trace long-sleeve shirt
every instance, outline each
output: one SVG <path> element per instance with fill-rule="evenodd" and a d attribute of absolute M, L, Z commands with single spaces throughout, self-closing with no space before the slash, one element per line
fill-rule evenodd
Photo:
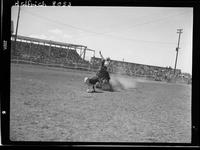
<path fill-rule="evenodd" d="M 107 70 L 107 67 L 104 65 L 105 61 L 106 60 L 102 60 L 101 65 L 99 70 L 96 74 L 96 75 L 99 79 L 103 79 L 110 80 L 110 76 Z"/>

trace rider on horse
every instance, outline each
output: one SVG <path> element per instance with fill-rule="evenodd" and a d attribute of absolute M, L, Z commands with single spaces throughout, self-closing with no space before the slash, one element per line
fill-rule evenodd
<path fill-rule="evenodd" d="M 109 88 L 105 88 L 105 91 L 106 90 L 112 90 L 110 83 L 109 85 L 110 76 L 107 70 L 107 69 L 110 64 L 110 59 L 109 57 L 105 59 L 104 58 L 101 53 L 101 50 L 99 53 L 101 57 L 101 65 L 99 70 L 97 71 L 96 76 L 95 76 L 91 78 L 86 77 L 84 80 L 84 82 L 88 85 L 88 89 L 92 84 L 93 91 L 92 92 L 96 91 L 95 90 L 95 86 L 96 88 L 100 88 L 104 89 L 104 88 L 101 87 L 105 87 L 102 85 L 106 85 L 110 87 Z M 89 91 L 89 89 L 86 90 Z"/>

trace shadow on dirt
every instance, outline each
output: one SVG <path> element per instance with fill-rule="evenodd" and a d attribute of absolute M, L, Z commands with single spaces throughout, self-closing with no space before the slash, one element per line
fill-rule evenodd
<path fill-rule="evenodd" d="M 90 93 L 104 93 L 101 91 L 90 91 L 92 92 L 87 92 Z"/>

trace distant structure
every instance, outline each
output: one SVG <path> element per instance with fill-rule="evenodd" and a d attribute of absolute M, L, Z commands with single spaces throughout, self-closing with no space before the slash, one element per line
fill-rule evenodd
<path fill-rule="evenodd" d="M 15 42 L 15 35 L 11 35 L 11 63 L 17 63 L 36 64 L 48 66 L 61 67 L 86 70 L 91 71 L 96 71 L 99 69 L 101 58 L 95 57 L 95 50 L 89 49 L 88 50 L 87 46 L 75 44 L 58 42 L 54 41 L 35 38 L 22 36 L 18 35 Z M 173 76 L 175 70 L 170 67 L 166 67 L 154 66 L 143 64 L 139 64 L 131 62 L 125 62 L 124 59 L 121 61 L 115 60 L 111 60 L 111 64 L 108 68 L 110 73 L 126 75 L 130 76 L 141 77 L 146 79 L 150 79 L 158 81 L 169 81 Z M 180 69 L 176 69 L 176 80 L 182 81 L 186 82 L 191 83 L 191 77 L 187 74 L 182 75 Z M 87 51 L 93 52 L 93 56 L 91 57 L 90 61 L 84 59 Z M 14 46 L 16 46 L 16 53 L 14 53 Z"/>
<path fill-rule="evenodd" d="M 43 46 L 48 47 L 48 54 L 50 57 L 51 51 L 56 48 L 55 47 L 59 48 L 63 50 L 72 50 L 77 51 L 79 52 L 79 56 L 84 60 L 85 60 L 85 56 L 87 51 L 89 51 L 93 52 L 93 57 L 95 54 L 95 50 L 89 49 L 88 50 L 87 46 L 74 44 L 68 43 L 59 42 L 48 40 L 47 40 L 36 38 L 29 37 L 23 36 L 18 35 L 16 39 L 14 35 L 12 35 L 11 38 L 11 40 L 13 48 L 13 56 L 17 55 L 17 51 L 19 51 L 19 49 L 15 48 L 15 44 L 20 43 L 18 44 L 25 45 L 27 51 L 26 53 L 30 53 L 31 46 L 41 47 Z M 31 54 L 27 54 L 29 55 Z M 16 54 L 15 52 L 16 51 Z"/>

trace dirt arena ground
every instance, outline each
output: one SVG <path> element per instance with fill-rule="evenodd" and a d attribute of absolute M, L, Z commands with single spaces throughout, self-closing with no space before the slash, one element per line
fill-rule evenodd
<path fill-rule="evenodd" d="M 144 142 L 191 143 L 191 85 L 147 81 L 135 79 L 127 80 L 134 87 L 129 85 L 126 89 L 113 92 L 101 91 L 100 90 L 96 93 L 87 93 L 82 79 L 86 76 L 92 76 L 96 73 L 77 70 L 58 68 L 53 68 L 34 65 L 11 64 L 11 83 L 10 106 L 10 140 L 15 141 L 44 141 L 97 142 Z"/>

